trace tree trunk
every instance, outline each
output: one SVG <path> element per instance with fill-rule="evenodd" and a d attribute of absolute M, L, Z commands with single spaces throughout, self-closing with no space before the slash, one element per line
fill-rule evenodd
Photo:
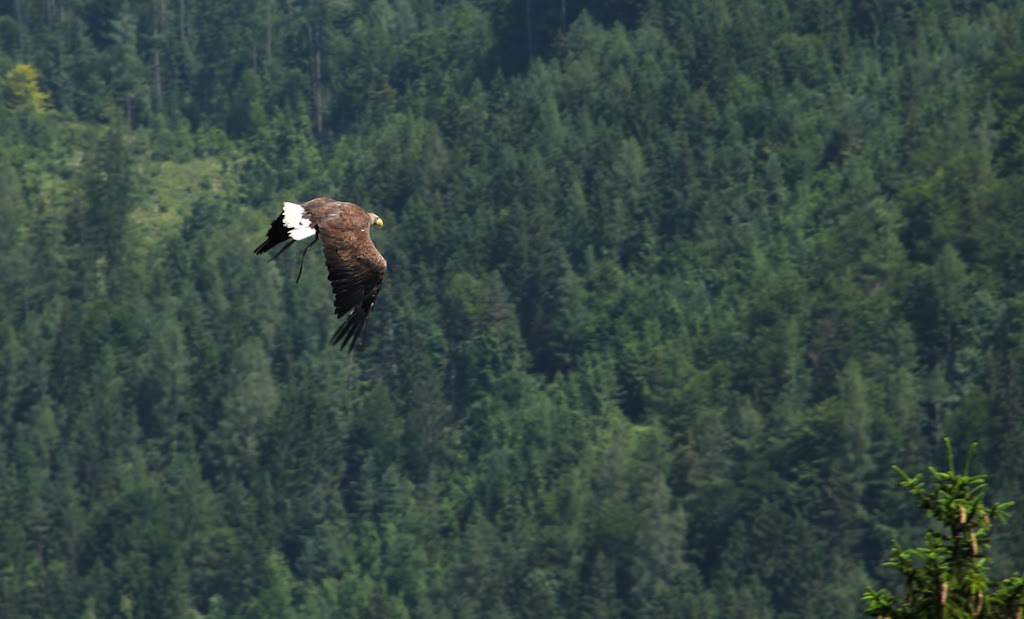
<path fill-rule="evenodd" d="M 322 138 L 323 130 L 323 119 L 321 95 L 321 52 L 319 48 L 315 51 L 315 59 L 314 98 L 314 107 L 316 116 L 317 136 Z"/>
<path fill-rule="evenodd" d="M 526 6 L 526 26 L 527 36 L 528 66 L 531 62 L 534 55 L 534 48 L 532 22 L 532 0 L 526 0 L 525 4 Z"/>
<path fill-rule="evenodd" d="M 158 115 L 162 110 L 162 82 L 161 75 L 160 52 L 159 47 L 155 51 L 154 61 L 155 81 L 155 110 Z"/>
<path fill-rule="evenodd" d="M 14 5 L 18 32 L 20 60 L 25 60 L 25 43 L 24 24 L 20 0 L 15 0 Z"/>
<path fill-rule="evenodd" d="M 165 0 L 160 0 L 158 6 L 158 15 L 154 25 L 154 70 L 155 110 L 158 115 L 162 110 L 162 99 L 163 95 L 162 90 L 161 57 L 162 35 L 164 24 L 166 6 L 165 5 Z"/>
<path fill-rule="evenodd" d="M 272 59 L 272 12 L 273 4 L 272 0 L 268 0 L 267 4 L 266 21 L 266 63 L 268 67 Z"/>
<path fill-rule="evenodd" d="M 307 29 L 313 55 L 312 62 L 312 101 L 315 119 L 316 133 L 318 138 L 322 137 L 323 127 L 323 120 L 321 94 L 321 52 L 319 43 L 320 39 L 320 32 L 318 27 L 314 27 L 312 23 L 308 23 Z"/>
<path fill-rule="evenodd" d="M 187 17 L 187 9 L 186 0 L 179 0 L 179 32 L 181 41 L 187 43 L 188 38 Z"/>

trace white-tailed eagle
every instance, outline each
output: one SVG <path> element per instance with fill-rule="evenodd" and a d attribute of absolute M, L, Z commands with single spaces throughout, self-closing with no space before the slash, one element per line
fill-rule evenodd
<path fill-rule="evenodd" d="M 363 330 L 376 300 L 387 270 L 387 263 L 370 238 L 370 226 L 377 225 L 383 227 L 383 222 L 375 213 L 368 213 L 356 204 L 319 196 L 301 205 L 284 201 L 282 212 L 273 222 L 267 233 L 267 238 L 255 251 L 256 255 L 264 253 L 280 243 L 287 242 L 270 260 L 275 258 L 297 240 L 314 237 L 310 245 L 320 238 L 335 299 L 335 312 L 338 318 L 348 317 L 331 338 L 331 342 L 351 351 Z"/>

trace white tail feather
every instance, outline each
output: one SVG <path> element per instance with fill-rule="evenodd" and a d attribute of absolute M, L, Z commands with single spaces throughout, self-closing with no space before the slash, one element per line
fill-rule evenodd
<path fill-rule="evenodd" d="M 311 223 L 306 217 L 305 210 L 301 205 L 289 202 L 283 202 L 283 224 L 288 230 L 289 237 L 295 240 L 299 240 L 313 236 L 316 232 Z"/>

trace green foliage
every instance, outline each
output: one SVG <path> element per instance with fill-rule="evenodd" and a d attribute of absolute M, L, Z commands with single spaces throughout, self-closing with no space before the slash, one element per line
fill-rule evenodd
<path fill-rule="evenodd" d="M 911 478 L 898 467 L 893 467 L 904 480 L 899 484 L 913 495 L 919 507 L 939 523 L 939 530 L 928 529 L 923 548 L 905 549 L 897 542 L 893 541 L 893 556 L 884 564 L 899 571 L 906 580 L 906 591 L 901 601 L 886 589 L 868 589 L 864 596 L 867 607 L 866 614 L 882 617 L 1018 617 L 1024 610 L 1024 576 L 1017 574 L 999 581 L 990 576 L 987 556 L 992 540 L 992 526 L 1007 520 L 1012 501 L 990 505 L 985 502 L 986 476 L 968 474 L 975 444 L 968 454 L 962 473 L 957 473 L 954 466 L 951 442 L 945 439 L 950 468 L 946 471 L 931 470 L 935 485 L 929 490 L 919 474 Z"/>
<path fill-rule="evenodd" d="M 877 564 L 890 538 L 922 532 L 886 478 L 886 462 L 924 468 L 946 435 L 981 443 L 994 494 L 1017 500 L 1024 491 L 1024 251 L 1021 3 L 920 1 L 899 3 L 721 2 L 477 0 L 0 2 L 0 77 L 11 75 L 0 82 L 0 265 L 0 617 L 148 616 L 735 617 L 855 616 L 867 582 L 897 586 Z M 329 290 L 314 247 L 297 284 L 298 251 L 270 263 L 251 254 L 280 203 L 320 195 L 351 199 L 379 213 L 389 225 L 374 236 L 391 269 L 363 342 L 351 357 L 325 346 L 334 328 Z M 989 549 L 984 567 L 1004 573 L 1024 551 L 1023 532 L 1007 526 Z"/>
<path fill-rule="evenodd" d="M 40 73 L 36 68 L 29 64 L 21 63 L 10 69 L 5 76 L 5 98 L 8 106 L 13 109 L 25 108 L 30 109 L 37 113 L 45 113 L 49 108 L 49 94 L 41 90 L 39 85 Z"/>

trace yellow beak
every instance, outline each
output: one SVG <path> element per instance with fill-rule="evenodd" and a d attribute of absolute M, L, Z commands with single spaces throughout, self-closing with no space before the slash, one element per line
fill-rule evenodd
<path fill-rule="evenodd" d="M 378 217 L 374 223 L 375 223 L 375 225 L 382 227 L 384 226 L 384 223 L 382 219 Z"/>

